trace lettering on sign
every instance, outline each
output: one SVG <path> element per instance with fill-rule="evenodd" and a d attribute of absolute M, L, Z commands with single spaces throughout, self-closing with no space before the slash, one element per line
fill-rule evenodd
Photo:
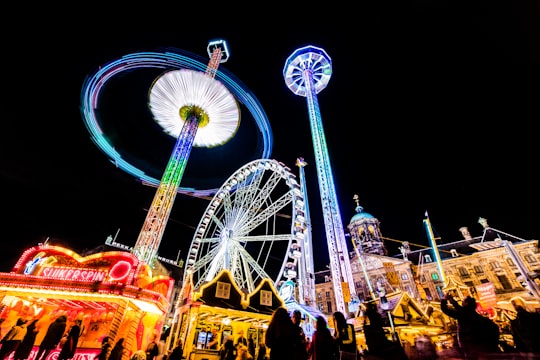
<path fill-rule="evenodd" d="M 98 270 L 86 269 L 69 268 L 57 267 L 43 267 L 40 275 L 46 277 L 50 279 L 73 280 L 78 281 L 89 281 L 93 282 L 102 281 L 106 278 L 107 272 Z"/>

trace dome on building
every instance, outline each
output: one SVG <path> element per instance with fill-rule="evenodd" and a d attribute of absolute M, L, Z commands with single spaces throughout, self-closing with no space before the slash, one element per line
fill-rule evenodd
<path fill-rule="evenodd" d="M 363 211 L 363 207 L 359 205 L 355 209 L 357 213 L 351 218 L 350 223 L 354 223 L 353 222 L 365 219 L 374 219 L 374 216 L 369 213 Z"/>

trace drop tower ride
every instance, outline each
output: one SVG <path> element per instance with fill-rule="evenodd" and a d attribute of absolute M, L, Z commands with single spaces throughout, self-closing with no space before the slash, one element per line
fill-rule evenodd
<path fill-rule="evenodd" d="M 286 84 L 293 93 L 306 98 L 312 136 L 325 229 L 329 254 L 331 272 L 337 310 L 342 312 L 346 315 L 356 310 L 349 304 L 357 299 L 354 284 L 344 229 L 338 203 L 332 171 L 317 96 L 327 85 L 332 74 L 331 59 L 323 49 L 312 46 L 306 46 L 295 51 L 287 58 L 283 72 Z"/>

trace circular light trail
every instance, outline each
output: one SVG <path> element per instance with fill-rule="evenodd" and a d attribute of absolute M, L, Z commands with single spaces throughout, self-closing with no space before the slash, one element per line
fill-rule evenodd
<path fill-rule="evenodd" d="M 100 95 L 109 80 L 120 74 L 139 69 L 163 69 L 163 71 L 182 69 L 190 69 L 204 72 L 208 65 L 202 62 L 202 58 L 188 52 L 174 49 L 177 52 L 141 52 L 129 54 L 103 65 L 93 74 L 85 80 L 81 94 L 81 113 L 85 124 L 94 142 L 109 158 L 116 166 L 144 183 L 154 186 L 159 186 L 160 180 L 146 173 L 135 165 L 125 160 L 104 132 L 101 126 L 96 112 L 99 104 Z M 267 117 L 259 102 L 243 83 L 225 69 L 220 69 L 215 76 L 234 96 L 237 101 L 245 106 L 251 114 L 257 125 L 260 132 L 262 144 L 261 154 L 256 158 L 268 159 L 272 150 L 273 138 L 271 128 Z M 195 196 L 208 196 L 216 193 L 219 188 L 205 189 L 199 189 L 184 187 L 179 187 L 178 192 Z"/>

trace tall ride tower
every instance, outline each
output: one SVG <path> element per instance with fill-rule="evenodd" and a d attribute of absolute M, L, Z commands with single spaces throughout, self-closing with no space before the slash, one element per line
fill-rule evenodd
<path fill-rule="evenodd" d="M 209 147 L 221 145 L 234 136 L 239 124 L 239 109 L 235 99 L 225 86 L 214 78 L 219 64 L 228 60 L 228 51 L 225 40 L 209 42 L 208 49 L 210 59 L 206 73 L 185 69 L 168 71 L 156 80 L 150 92 L 149 104 L 155 119 L 167 133 L 177 137 L 177 140 L 135 245 L 132 251 L 138 258 L 152 265 L 157 256 L 157 252 L 190 154 L 193 146 L 205 146 Z"/>
<path fill-rule="evenodd" d="M 312 46 L 306 46 L 295 51 L 287 58 L 283 72 L 286 84 L 294 94 L 306 97 L 314 150 L 326 234 L 337 310 L 347 314 L 356 310 L 346 304 L 356 300 L 356 294 L 342 220 L 338 204 L 333 176 L 320 112 L 318 103 L 317 94 L 325 88 L 330 78 L 332 71 L 330 58 L 323 49 Z"/>

